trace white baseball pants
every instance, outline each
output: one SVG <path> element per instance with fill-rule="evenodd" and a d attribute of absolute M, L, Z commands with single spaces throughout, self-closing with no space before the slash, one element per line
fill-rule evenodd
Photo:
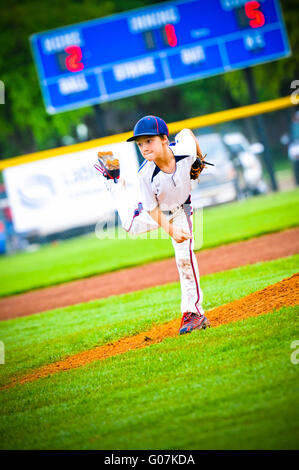
<path fill-rule="evenodd" d="M 193 251 L 194 245 L 193 237 L 179 244 L 172 238 L 172 243 L 175 253 L 175 257 L 181 285 L 181 313 L 190 312 L 200 314 L 205 314 L 202 306 L 203 298 L 203 294 L 200 287 L 200 280 L 197 261 Z M 138 208 L 138 203 L 136 203 L 136 192 L 131 192 L 125 187 L 120 184 L 112 183 L 109 188 L 114 202 L 115 208 L 118 212 L 123 228 L 132 235 L 136 235 L 150 231 L 158 228 L 158 225 L 147 212 L 143 210 L 139 213 Z M 183 228 L 193 234 L 193 218 L 190 204 L 179 207 L 176 211 L 167 216 L 170 222 L 175 226 Z"/>

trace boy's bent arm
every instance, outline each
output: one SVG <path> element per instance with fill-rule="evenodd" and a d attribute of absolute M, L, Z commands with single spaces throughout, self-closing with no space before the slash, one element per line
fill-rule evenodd
<path fill-rule="evenodd" d="M 198 157 L 202 157 L 202 153 L 200 148 L 198 139 L 196 137 L 191 129 L 188 129 L 195 142 L 196 146 L 196 152 Z"/>
<path fill-rule="evenodd" d="M 159 208 L 157 205 L 152 211 L 148 211 L 149 215 L 158 223 L 158 225 L 162 227 L 165 231 L 167 233 L 178 243 L 181 243 L 186 240 L 192 238 L 192 236 L 190 233 L 179 227 L 175 227 L 168 219 Z"/>
<path fill-rule="evenodd" d="M 147 212 L 149 213 L 149 214 L 158 224 L 160 226 L 171 236 L 172 236 L 170 226 L 170 224 L 167 218 L 159 208 L 157 205 L 153 210 Z"/>

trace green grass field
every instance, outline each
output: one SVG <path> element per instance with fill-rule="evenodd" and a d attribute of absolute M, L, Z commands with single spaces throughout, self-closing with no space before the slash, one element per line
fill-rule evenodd
<path fill-rule="evenodd" d="M 278 311 L 183 336 L 177 336 L 139 350 L 135 350 L 72 370 L 58 373 L 36 381 L 1 391 L 0 449 L 262 449 L 299 449 L 298 364 L 291 361 L 292 343 L 299 338 L 298 307 L 285 307 Z M 0 364 L 0 386 L 37 368 L 79 352 L 148 330 L 153 326 L 180 317 L 180 284 L 174 283 L 144 290 L 0 322 L 0 339 L 5 347 L 5 364 Z M 0 296 L 144 263 L 173 255 L 170 240 L 99 240 L 93 235 L 44 247 L 34 253 L 24 253 L 0 259 Z M 204 249 L 299 225 L 298 204 L 298 189 L 204 210 Z M 290 257 L 243 267 L 201 277 L 205 310 L 233 301 L 292 275 L 298 271 L 299 254 Z"/>
<path fill-rule="evenodd" d="M 21 375 L 33 368 L 58 360 L 66 356 L 104 344 L 115 341 L 125 336 L 130 336 L 149 329 L 156 324 L 167 322 L 180 316 L 180 283 L 173 283 L 119 296 L 115 296 L 25 317 L 0 322 L 0 338 L 6 345 L 6 366 L 0 369 L 0 385 L 5 384 L 10 377 Z M 203 307 L 207 310 L 222 305 L 242 297 L 288 277 L 298 271 L 299 255 L 240 268 L 201 277 L 201 285 L 204 295 Z"/>
<path fill-rule="evenodd" d="M 284 308 L 277 312 L 222 326 L 202 332 L 194 332 L 190 335 L 165 340 L 142 350 L 133 351 L 104 361 L 98 361 L 82 368 L 58 374 L 2 393 L 0 429 L 2 449 L 298 449 L 298 366 L 291 363 L 291 343 L 299 334 L 297 320 L 298 308 Z"/>
<path fill-rule="evenodd" d="M 298 366 L 291 362 L 291 343 L 299 338 L 298 323 L 299 307 L 292 307 L 271 313 L 184 336 L 166 339 L 161 343 L 90 364 L 81 368 L 64 372 L 1 392 L 0 448 L 5 449 L 298 449 Z M 146 330 L 152 326 L 179 317 L 180 285 L 176 283 L 12 320 L 0 322 L 0 338 L 5 344 L 6 364 L 0 366 L 1 384 L 30 370 L 83 350 Z M 204 292 L 206 309 L 229 302 L 276 282 L 297 272 L 299 255 L 202 277 L 201 285 Z"/>
<path fill-rule="evenodd" d="M 62 242 L 57 245 L 44 246 L 34 253 L 22 253 L 11 256 L 5 256 L 0 258 L 0 296 L 5 296 L 47 286 L 132 266 L 138 265 L 173 256 L 173 250 L 170 239 L 147 240 L 143 237 L 117 240 L 105 239 L 99 240 L 94 234 Z M 212 208 L 205 209 L 203 215 L 203 248 L 208 248 L 253 237 L 299 225 L 299 213 L 298 209 L 299 191 L 297 190 L 275 193 Z"/>

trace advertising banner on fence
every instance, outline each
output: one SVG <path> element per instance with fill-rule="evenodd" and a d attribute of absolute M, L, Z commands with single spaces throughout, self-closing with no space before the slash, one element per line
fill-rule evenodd
<path fill-rule="evenodd" d="M 138 159 L 135 144 L 124 142 L 85 150 L 8 168 L 4 172 L 5 183 L 13 216 L 14 229 L 19 233 L 30 232 L 45 235 L 58 232 L 77 227 L 94 224 L 115 212 L 110 196 L 105 187 L 104 179 L 94 166 L 97 162 L 97 151 L 103 151 L 112 150 L 114 155 L 119 158 L 122 176 L 126 179 L 127 184 L 135 186 L 138 168 Z"/>

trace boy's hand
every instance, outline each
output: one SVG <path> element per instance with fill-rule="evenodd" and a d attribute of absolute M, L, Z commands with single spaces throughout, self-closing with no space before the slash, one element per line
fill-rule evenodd
<path fill-rule="evenodd" d="M 192 236 L 189 231 L 179 227 L 173 226 L 171 231 L 170 235 L 177 243 L 181 243 L 187 240 L 192 238 Z"/>
<path fill-rule="evenodd" d="M 205 161 L 205 158 L 207 154 L 203 155 L 205 156 L 199 155 L 201 156 L 197 156 L 197 158 L 191 167 L 190 174 L 191 179 L 195 180 L 196 179 L 197 179 L 200 174 L 206 166 L 206 165 L 215 166 L 215 165 L 209 162 Z"/>
<path fill-rule="evenodd" d="M 190 174 L 190 176 L 192 180 L 196 180 L 205 167 L 205 164 L 204 159 L 206 155 L 202 156 L 203 155 L 197 157 L 197 158 L 191 167 Z"/>
<path fill-rule="evenodd" d="M 113 158 L 113 153 L 112 151 L 109 151 L 105 152 L 98 152 L 98 161 L 99 165 L 94 165 L 95 168 L 108 180 L 112 180 L 116 183 L 120 176 L 120 168 L 119 159 L 114 157 Z"/>
<path fill-rule="evenodd" d="M 151 211 L 149 211 L 150 216 L 158 223 L 158 225 L 162 227 L 165 231 L 167 233 L 178 243 L 181 243 L 187 240 L 192 238 L 192 233 L 191 235 L 189 231 L 177 226 L 173 225 L 173 223 L 168 220 L 168 219 L 161 211 L 157 206 L 156 208 Z"/>

